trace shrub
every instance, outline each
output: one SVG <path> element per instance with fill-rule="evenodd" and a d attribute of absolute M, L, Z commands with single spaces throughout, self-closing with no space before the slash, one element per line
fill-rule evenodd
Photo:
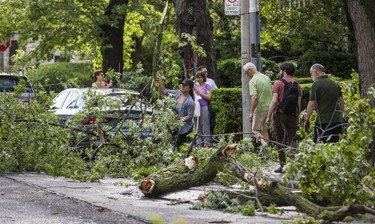
<path fill-rule="evenodd" d="M 240 88 L 218 88 L 220 89 L 215 89 L 211 91 L 211 101 L 212 107 L 216 112 L 216 123 L 214 131 L 216 133 L 223 133 L 242 132 L 242 92 Z"/>
<path fill-rule="evenodd" d="M 59 92 L 63 90 L 68 87 L 90 87 L 94 79 L 92 73 L 93 75 L 93 69 L 91 65 L 86 63 L 78 63 L 58 62 L 60 63 L 44 64 L 40 65 L 37 69 L 30 71 L 26 74 L 34 85 L 42 85 L 48 91 L 52 91 Z"/>
<path fill-rule="evenodd" d="M 299 59 L 297 63 L 298 64 L 295 76 L 298 77 L 306 77 L 310 76 L 309 70 L 312 65 L 316 63 L 319 63 L 324 65 L 326 69 L 326 72 L 342 78 L 350 78 L 350 74 L 352 73 L 352 70 L 357 68 L 357 61 L 355 55 L 347 52 L 330 50 L 332 51 L 325 51 L 325 52 L 309 50 L 304 53 Z"/>
<path fill-rule="evenodd" d="M 241 85 L 241 76 L 242 72 L 241 67 L 241 60 L 237 58 L 229 58 L 231 59 L 219 60 L 217 63 L 217 73 L 216 71 L 217 76 L 218 86 L 221 87 L 227 88 L 234 87 L 240 87 Z"/>

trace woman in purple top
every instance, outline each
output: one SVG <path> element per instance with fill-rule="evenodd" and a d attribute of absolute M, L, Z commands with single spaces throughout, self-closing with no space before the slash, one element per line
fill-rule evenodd
<path fill-rule="evenodd" d="M 210 91 L 212 87 L 210 85 L 206 84 L 206 77 L 203 71 L 198 71 L 195 76 L 197 83 L 194 87 L 194 90 L 196 94 L 199 99 L 200 111 L 200 116 L 196 118 L 197 130 L 197 134 L 205 136 L 203 137 L 198 137 L 197 140 L 197 145 L 201 145 L 205 146 L 209 144 L 210 142 L 210 123 L 209 112 L 208 107 L 211 93 Z"/>

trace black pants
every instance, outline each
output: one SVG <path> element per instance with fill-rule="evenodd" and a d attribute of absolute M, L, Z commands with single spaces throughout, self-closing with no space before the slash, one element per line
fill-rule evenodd
<path fill-rule="evenodd" d="M 332 123 L 330 124 L 315 124 L 314 129 L 314 140 L 313 138 L 314 143 L 321 142 L 325 143 L 328 142 L 338 142 L 339 140 L 339 135 L 343 133 L 343 128 L 342 123 Z"/>
<path fill-rule="evenodd" d="M 182 144 L 186 143 L 190 143 L 191 142 L 191 138 L 187 136 L 192 132 L 193 128 L 192 129 L 187 132 L 188 133 L 182 134 L 177 135 L 177 141 L 176 145 L 178 149 Z"/>
<path fill-rule="evenodd" d="M 282 113 L 278 112 L 276 113 L 275 113 L 273 117 L 274 121 L 277 142 L 295 148 L 296 146 L 295 138 L 297 129 L 298 117 L 297 115 L 291 114 L 293 115 L 289 115 Z M 279 160 L 280 160 L 280 164 L 283 165 L 286 163 L 285 146 L 279 145 L 280 144 L 277 145 Z"/>

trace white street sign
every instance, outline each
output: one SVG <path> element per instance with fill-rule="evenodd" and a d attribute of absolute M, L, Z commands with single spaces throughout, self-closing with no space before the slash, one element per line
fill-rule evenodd
<path fill-rule="evenodd" d="M 225 15 L 240 15 L 240 0 L 225 0 Z"/>

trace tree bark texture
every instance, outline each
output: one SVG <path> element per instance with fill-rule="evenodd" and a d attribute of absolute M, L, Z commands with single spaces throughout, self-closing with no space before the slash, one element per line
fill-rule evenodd
<path fill-rule="evenodd" d="M 349 14 L 351 19 L 355 37 L 358 57 L 358 65 L 360 80 L 359 87 L 360 85 L 360 93 L 362 97 L 365 97 L 367 93 L 369 87 L 375 87 L 375 69 L 374 71 L 375 63 L 375 1 L 371 0 L 346 0 L 346 4 L 348 9 Z M 375 106 L 375 102 L 373 100 L 372 104 L 373 108 Z"/>
<path fill-rule="evenodd" d="M 184 78 L 193 75 L 197 71 L 197 67 L 201 65 L 206 65 L 208 72 L 208 76 L 214 79 L 215 77 L 215 60 L 213 44 L 213 34 L 212 36 L 213 23 L 211 18 L 206 0 L 174 0 L 177 23 L 176 21 L 176 28 L 179 35 L 180 41 L 187 41 L 182 36 L 183 32 L 189 34 L 196 38 L 196 43 L 204 49 L 206 53 L 206 57 L 200 57 L 195 53 L 190 45 L 186 45 L 180 48 L 180 54 L 183 60 L 184 71 Z"/>
<path fill-rule="evenodd" d="M 356 41 L 356 45 L 358 58 L 359 80 L 359 84 L 361 97 L 365 97 L 369 88 L 371 87 L 375 87 L 375 40 L 375 0 L 345 0 L 352 23 L 354 34 Z M 370 146 L 371 156 L 372 163 L 375 163 L 375 134 L 373 137 L 373 142 Z M 370 103 L 372 107 L 375 107 L 375 98 Z"/>
<path fill-rule="evenodd" d="M 200 167 L 199 165 L 191 167 L 187 166 L 186 160 L 175 163 L 169 166 L 154 173 L 140 181 L 139 188 L 145 196 L 153 197 L 165 193 L 189 188 L 190 187 L 203 185 L 213 180 L 216 176 L 219 171 L 223 169 L 226 163 L 226 159 L 230 157 L 237 149 L 237 145 L 229 145 L 222 150 L 218 150 L 209 160 L 206 165 Z"/>
<path fill-rule="evenodd" d="M 188 160 L 193 157 L 188 158 L 183 161 L 173 164 L 152 174 L 139 182 L 139 188 L 145 196 L 151 197 L 166 193 L 184 189 L 205 184 L 213 180 L 216 176 L 218 171 L 222 170 L 228 164 L 234 175 L 255 186 L 259 192 L 257 198 L 263 198 L 269 200 L 266 202 L 270 203 L 268 195 L 272 196 L 271 200 L 275 203 L 280 201 L 283 205 L 287 204 L 295 206 L 298 211 L 302 212 L 314 217 L 330 221 L 338 221 L 343 220 L 346 216 L 350 216 L 367 213 L 375 215 L 375 210 L 365 206 L 360 206 L 352 205 L 344 207 L 324 207 L 316 204 L 303 197 L 301 194 L 293 192 L 277 182 L 265 177 L 259 177 L 241 165 L 235 162 L 230 158 L 232 154 L 237 152 L 237 144 L 228 144 L 225 148 L 216 152 L 204 166 L 200 167 L 193 163 L 188 162 L 197 160 Z"/>
<path fill-rule="evenodd" d="M 103 61 L 102 62 L 102 69 L 105 74 L 109 69 L 113 69 L 114 71 L 122 73 L 124 64 L 123 59 L 123 47 L 124 43 L 123 41 L 124 31 L 125 15 L 126 17 L 125 7 L 128 3 L 128 0 L 110 0 L 108 5 L 104 13 L 109 22 L 101 26 L 103 34 L 102 49 L 101 49 Z M 122 7 L 124 10 L 116 10 L 117 7 Z"/>

